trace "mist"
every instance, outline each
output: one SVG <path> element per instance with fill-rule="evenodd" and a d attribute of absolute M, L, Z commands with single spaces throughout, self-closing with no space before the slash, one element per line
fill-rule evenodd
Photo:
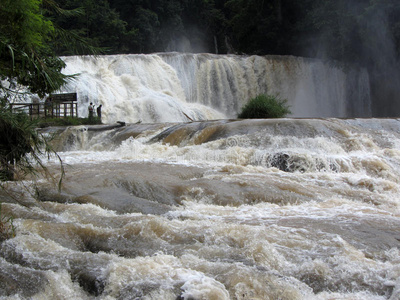
<path fill-rule="evenodd" d="M 312 34 L 306 34 L 303 43 L 302 55 L 328 60 L 333 59 L 344 63 L 348 66 L 368 69 L 372 102 L 372 116 L 377 117 L 399 117 L 400 103 L 399 99 L 400 91 L 400 62 L 396 52 L 395 37 L 393 31 L 393 25 L 390 21 L 390 5 L 385 5 L 380 2 L 362 1 L 345 1 L 330 2 L 326 1 L 320 5 L 319 15 L 315 14 L 310 19 L 314 22 L 323 24 L 322 29 Z M 321 14 L 322 9 L 327 10 Z M 332 11 L 336 14 L 333 18 Z M 315 21 L 319 16 L 320 20 Z"/>
<path fill-rule="evenodd" d="M 186 28 L 186 33 L 183 33 L 177 36 L 173 34 L 169 34 L 171 38 L 166 47 L 164 52 L 170 52 L 193 53 L 213 53 L 215 52 L 211 44 L 211 39 L 208 35 L 208 33 L 202 30 L 195 25 Z"/>
<path fill-rule="evenodd" d="M 367 18 L 363 20 L 364 22 L 365 33 L 368 38 L 368 42 L 364 47 L 365 51 L 364 55 L 366 58 L 367 67 L 369 71 L 371 83 L 371 90 L 373 101 L 373 108 L 374 116 L 381 117 L 394 117 L 399 116 L 400 106 L 399 96 L 400 94 L 400 63 L 396 52 L 394 38 L 393 34 L 389 27 L 387 10 L 382 9 L 375 14 L 372 14 Z"/>

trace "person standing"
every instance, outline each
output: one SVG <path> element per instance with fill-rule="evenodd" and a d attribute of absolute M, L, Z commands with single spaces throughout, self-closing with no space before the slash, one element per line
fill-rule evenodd
<path fill-rule="evenodd" d="M 97 108 L 97 116 L 100 120 L 101 122 L 101 114 L 102 104 L 100 104 Z"/>
<path fill-rule="evenodd" d="M 92 121 L 93 119 L 93 113 L 94 109 L 93 104 L 91 101 L 89 107 L 88 105 L 89 117 L 89 121 Z"/>

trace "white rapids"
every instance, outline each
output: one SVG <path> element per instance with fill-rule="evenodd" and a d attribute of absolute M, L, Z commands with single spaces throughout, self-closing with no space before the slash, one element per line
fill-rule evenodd
<path fill-rule="evenodd" d="M 86 126 L 47 130 L 47 134 L 55 133 L 57 138 L 53 143 L 65 165 L 66 173 L 61 194 L 44 180 L 36 181 L 33 195 L 23 192 L 17 202 L 3 203 L 2 211 L 15 216 L 16 236 L 0 245 L 0 299 L 227 299 L 295 299 L 398 300 L 400 295 L 400 121 L 395 119 L 278 119 L 274 120 L 227 120 L 184 123 L 149 123 L 133 124 L 110 130 L 100 131 L 101 126 Z M 55 157 L 46 164 L 57 175 L 59 165 Z"/>
<path fill-rule="evenodd" d="M 131 122 L 186 122 L 190 120 L 205 120 L 231 118 L 236 118 L 241 109 L 251 98 L 263 93 L 268 93 L 288 100 L 292 113 L 291 117 L 371 117 L 371 104 L 368 73 L 364 70 L 359 70 L 319 60 L 288 56 L 248 56 L 176 53 L 159 53 L 148 55 L 114 55 L 93 57 L 89 56 L 72 56 L 63 58 L 67 65 L 62 73 L 69 74 L 79 74 L 78 78 L 64 87 L 60 92 L 74 92 L 78 93 L 79 116 L 86 117 L 88 113 L 87 108 L 91 101 L 97 106 L 103 104 L 102 115 L 104 123 L 112 123 L 118 121 Z"/>

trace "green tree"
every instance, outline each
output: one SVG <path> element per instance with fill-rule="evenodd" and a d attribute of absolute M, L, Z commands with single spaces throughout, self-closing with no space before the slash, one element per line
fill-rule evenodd
<path fill-rule="evenodd" d="M 271 1 L 259 0 L 228 0 L 225 5 L 226 16 L 228 21 L 228 30 L 233 44 L 236 50 L 241 53 L 266 54 L 276 54 L 280 47 L 281 40 L 286 37 L 285 31 L 282 30 L 283 26 L 282 7 L 280 1 L 270 0 Z"/>
<path fill-rule="evenodd" d="M 128 30 L 128 23 L 120 19 L 119 15 L 115 10 L 111 8 L 107 0 L 101 0 L 97 1 L 93 0 L 58 0 L 57 4 L 65 10 L 70 11 L 77 11 L 80 13 L 70 14 L 60 14 L 52 20 L 57 30 L 57 34 L 54 43 L 54 47 L 58 55 L 92 54 L 93 50 L 90 46 L 80 50 L 78 46 L 86 45 L 90 45 L 111 53 L 124 53 L 128 52 L 134 43 L 136 36 L 136 30 L 132 28 Z M 65 36 L 74 38 L 77 42 L 77 46 L 66 45 L 64 41 Z"/>
<path fill-rule="evenodd" d="M 182 8 L 181 4 L 181 0 L 133 0 L 129 1 L 121 0 L 110 0 L 110 4 L 120 15 L 123 20 L 127 22 L 129 28 L 133 28 L 137 29 L 137 34 L 131 51 L 137 53 L 147 53 L 159 51 L 165 51 L 170 40 L 179 35 L 183 29 L 183 25 L 181 17 Z"/>
<path fill-rule="evenodd" d="M 71 77 L 63 75 L 61 71 L 65 64 L 54 52 L 50 45 L 55 35 L 55 30 L 52 22 L 43 15 L 42 0 L 3 0 L 0 5 L 0 92 L 1 96 L 0 111 L 0 171 L 2 180 L 13 179 L 16 168 L 23 173 L 35 171 L 34 165 L 38 165 L 44 169 L 41 160 L 41 154 L 52 153 L 51 149 L 46 146 L 46 142 L 42 136 L 38 135 L 35 129 L 35 124 L 24 115 L 12 114 L 9 109 L 11 104 L 16 98 L 31 94 L 37 94 L 41 97 L 60 88 Z M 47 5 L 54 5 L 47 1 Z"/>
<path fill-rule="evenodd" d="M 41 1 L 37 0 L 3 0 L 0 5 L 0 77 L 2 81 L 0 84 L 3 99 L 2 104 L 3 108 L 8 102 L 4 100 L 9 100 L 14 96 L 18 95 L 17 90 L 18 85 L 25 86 L 30 92 L 39 94 L 41 97 L 45 94 L 58 89 L 66 81 L 68 77 L 62 74 L 61 70 L 64 66 L 64 62 L 59 58 L 55 56 L 53 51 L 48 45 L 54 33 L 53 23 L 42 16 L 40 7 Z"/>

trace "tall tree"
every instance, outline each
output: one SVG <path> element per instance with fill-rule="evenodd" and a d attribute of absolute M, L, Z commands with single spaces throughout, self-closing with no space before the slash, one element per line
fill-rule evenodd
<path fill-rule="evenodd" d="M 275 52 L 276 43 L 279 33 L 280 18 L 281 18 L 276 1 L 254 0 L 230 0 L 225 3 L 230 34 L 234 46 L 240 53 L 255 53 L 259 54 Z"/>
<path fill-rule="evenodd" d="M 41 0 L 3 0 L 0 5 L 0 79 L 1 77 L 0 87 L 2 91 L 3 101 L 3 107 L 11 97 L 17 95 L 15 87 L 19 85 L 25 86 L 30 92 L 39 94 L 41 96 L 59 88 L 66 81 L 67 77 L 60 72 L 64 66 L 64 62 L 56 56 L 48 44 L 54 33 L 54 28 L 52 22 L 46 19 L 41 13 Z"/>
<path fill-rule="evenodd" d="M 28 93 L 37 94 L 41 97 L 58 89 L 68 80 L 69 76 L 62 75 L 61 71 L 65 64 L 55 53 L 50 45 L 55 36 L 55 30 L 52 22 L 43 15 L 42 0 L 3 0 L 0 4 L 0 92 L 1 99 L 0 108 L 0 180 L 13 179 L 15 166 L 23 171 L 34 172 L 34 163 L 43 167 L 40 156 L 45 153 L 50 154 L 51 150 L 46 145 L 45 139 L 37 134 L 33 122 L 23 115 L 12 114 L 9 109 L 9 105 L 18 97 Z M 46 5 L 55 6 L 47 0 Z M 30 153 L 30 159 L 26 156 Z"/>
<path fill-rule="evenodd" d="M 77 41 L 79 41 L 78 46 L 83 42 L 102 49 L 110 53 L 128 53 L 135 44 L 137 30 L 128 26 L 127 22 L 122 20 L 117 12 L 111 8 L 109 2 L 105 0 L 58 0 L 57 4 L 64 9 L 69 10 L 81 10 L 80 14 L 62 14 L 57 16 L 53 21 L 56 29 L 60 29 L 57 33 L 64 33 L 78 37 Z M 57 35 L 54 44 L 57 54 L 63 55 L 84 54 L 89 54 L 94 50 L 87 46 L 83 51 L 77 47 L 71 47 L 65 44 L 62 35 Z"/>
<path fill-rule="evenodd" d="M 182 9 L 180 0 L 132 0 L 128 1 L 122 0 L 110 0 L 111 7 L 118 11 L 122 19 L 127 22 L 129 27 L 137 29 L 137 34 L 134 46 L 130 51 L 137 53 L 147 53 L 159 51 L 165 51 L 170 40 L 181 33 L 183 29 L 183 24 L 181 18 Z"/>

